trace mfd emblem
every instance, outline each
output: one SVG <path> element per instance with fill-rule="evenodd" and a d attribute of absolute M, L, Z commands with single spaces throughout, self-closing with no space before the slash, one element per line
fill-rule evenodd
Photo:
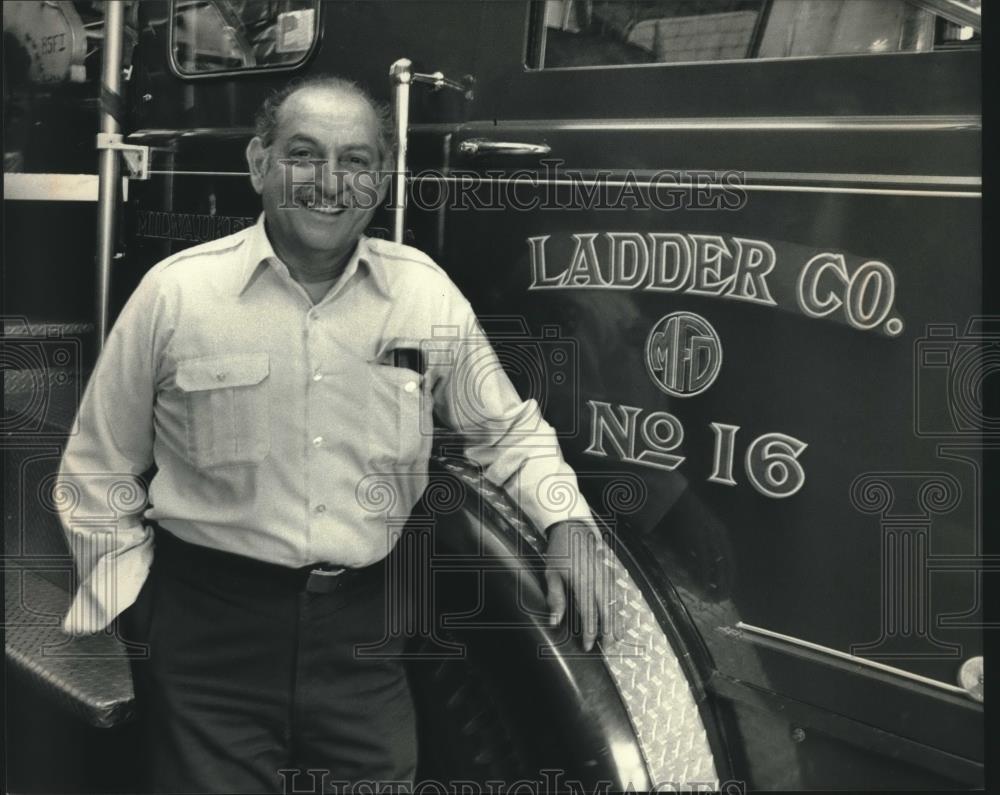
<path fill-rule="evenodd" d="M 676 397 L 686 397 L 701 393 L 713 383 L 719 372 L 722 361 L 722 350 L 719 337 L 709 322 L 699 315 L 688 312 L 675 312 L 663 317 L 654 325 L 646 341 L 645 358 L 647 369 L 654 383 L 663 391 Z"/>

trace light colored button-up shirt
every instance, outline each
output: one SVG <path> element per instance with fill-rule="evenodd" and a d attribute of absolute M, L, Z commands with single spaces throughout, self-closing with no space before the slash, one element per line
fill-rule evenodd
<path fill-rule="evenodd" d="M 471 306 L 441 268 L 416 248 L 363 237 L 342 275 L 315 305 L 273 251 L 261 216 L 257 224 L 233 235 L 185 250 L 152 267 L 129 300 L 110 334 L 81 402 L 77 433 L 68 440 L 53 497 L 76 560 L 79 586 L 63 627 L 72 634 L 100 631 L 137 598 L 153 557 L 152 531 L 140 521 L 144 515 L 189 542 L 293 567 L 322 562 L 361 567 L 383 558 L 392 546 L 388 517 L 406 517 L 426 486 L 434 416 L 464 437 L 466 455 L 483 467 L 484 477 L 505 489 L 540 529 L 565 519 L 591 516 L 572 471 L 564 461 L 553 429 L 541 418 L 536 400 L 521 401 L 481 331 Z M 425 362 L 424 373 L 392 365 L 391 349 L 420 349 Z M 154 463 L 158 466 L 147 496 L 137 477 Z"/>

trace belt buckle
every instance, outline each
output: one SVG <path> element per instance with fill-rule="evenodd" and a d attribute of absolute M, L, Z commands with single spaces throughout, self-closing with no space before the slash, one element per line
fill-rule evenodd
<path fill-rule="evenodd" d="M 318 567 L 311 570 L 307 579 L 306 586 L 307 591 L 315 593 L 329 593 L 337 589 L 340 583 L 339 577 L 346 569 L 343 567 L 330 567 L 328 568 Z"/>

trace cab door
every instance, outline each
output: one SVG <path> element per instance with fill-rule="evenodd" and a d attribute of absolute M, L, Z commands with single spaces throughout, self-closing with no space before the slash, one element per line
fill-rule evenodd
<path fill-rule="evenodd" d="M 594 510 L 608 523 L 687 653 L 734 768 L 755 787 L 851 787 L 976 785 L 982 777 L 982 532 L 978 511 L 983 441 L 997 424 L 984 412 L 980 389 L 989 366 L 977 351 L 996 334 L 981 321 L 980 66 L 977 3 L 833 0 L 708 0 L 619 2 L 487 3 L 470 120 L 446 135 L 414 125 L 414 141 L 433 135 L 446 168 L 415 173 L 409 221 L 419 243 L 437 254 L 497 339 L 523 335 L 543 351 L 541 369 L 521 371 L 520 388 L 540 400 Z"/>

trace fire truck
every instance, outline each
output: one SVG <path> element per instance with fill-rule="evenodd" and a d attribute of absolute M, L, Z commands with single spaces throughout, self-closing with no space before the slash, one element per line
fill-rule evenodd
<path fill-rule="evenodd" d="M 4 428 L 8 787 L 13 791 L 130 791 L 139 773 L 128 656 L 138 654 L 115 630 L 72 640 L 59 629 L 76 582 L 50 486 L 101 338 L 144 273 L 167 255 L 252 225 L 260 211 L 244 158 L 254 112 L 267 95 L 298 77 L 332 73 L 356 81 L 393 108 L 398 134 L 392 193 L 368 233 L 410 243 L 433 257 L 467 295 L 521 395 L 537 398 L 613 547 L 620 642 L 586 654 L 565 629 L 546 626 L 539 531 L 442 436 L 430 485 L 399 543 L 430 527 L 434 549 L 422 571 L 436 598 L 415 639 L 410 673 L 420 719 L 420 779 L 444 782 L 537 782 L 546 789 L 672 790 L 974 788 L 984 786 L 983 587 L 995 565 L 984 552 L 983 467 L 1000 426 L 984 405 L 984 384 L 996 368 L 997 329 L 981 314 L 981 14 L 977 0 L 515 0 L 504 2 L 246 0 L 145 0 L 141 2 L 5 2 Z"/>

